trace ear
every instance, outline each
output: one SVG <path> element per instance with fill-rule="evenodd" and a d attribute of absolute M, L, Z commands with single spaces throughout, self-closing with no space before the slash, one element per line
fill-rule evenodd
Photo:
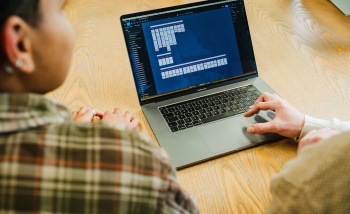
<path fill-rule="evenodd" d="M 14 69 L 21 72 L 29 74 L 33 72 L 35 68 L 35 64 L 33 60 L 32 45 L 30 38 L 30 31 L 33 29 L 27 23 L 20 18 L 16 16 L 11 16 L 13 17 L 8 18 L 5 23 L 1 33 L 2 43 L 2 47 L 4 48 L 4 52 L 9 62 Z M 18 61 L 21 61 L 21 66 L 18 66 Z"/>

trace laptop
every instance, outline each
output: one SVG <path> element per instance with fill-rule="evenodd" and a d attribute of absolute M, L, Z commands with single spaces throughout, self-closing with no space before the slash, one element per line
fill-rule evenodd
<path fill-rule="evenodd" d="M 171 163 L 178 169 L 268 142 L 281 137 L 274 134 L 251 135 L 246 132 L 247 127 L 253 123 L 270 121 L 274 116 L 273 112 L 265 111 L 247 119 L 241 115 L 250 108 L 262 92 L 276 93 L 259 77 L 257 68 L 243 0 L 222 0 L 220 1 L 205 1 L 124 15 L 120 19 L 129 56 L 137 93 L 142 110 L 148 121 L 159 143 L 169 154 Z"/>
<path fill-rule="evenodd" d="M 350 16 L 350 1 L 348 0 L 332 0 L 330 1 L 340 9 L 338 10 L 341 10 L 344 14 L 348 16 L 349 14 Z"/>

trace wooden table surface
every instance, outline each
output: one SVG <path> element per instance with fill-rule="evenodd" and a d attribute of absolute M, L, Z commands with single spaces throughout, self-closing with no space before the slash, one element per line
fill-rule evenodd
<path fill-rule="evenodd" d="M 326 0 L 245 0 L 246 7 L 260 76 L 266 81 L 283 97 L 305 114 L 326 119 L 336 117 L 346 120 L 350 118 L 350 18 L 343 15 L 333 4 Z M 132 111 L 135 117 L 140 118 L 143 132 L 149 135 L 156 140 L 142 112 L 138 102 L 119 18 L 122 14 L 193 2 L 188 0 L 67 0 L 66 13 L 76 32 L 76 43 L 70 72 L 63 86 L 49 95 L 61 101 L 73 110 L 83 106 L 91 106 L 103 110 L 112 109 L 117 106 Z M 282 140 L 206 162 L 177 172 L 180 183 L 197 201 L 201 213 L 263 213 L 270 200 L 269 188 L 271 176 L 278 172 L 286 162 L 296 156 L 296 143 L 291 140 Z"/>

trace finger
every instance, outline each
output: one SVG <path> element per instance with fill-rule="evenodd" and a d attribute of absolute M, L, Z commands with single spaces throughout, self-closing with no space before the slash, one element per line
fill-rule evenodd
<path fill-rule="evenodd" d="M 324 128 L 320 129 L 317 133 L 316 140 L 319 141 L 329 138 L 340 133 L 340 131 L 331 129 L 329 128 Z"/>
<path fill-rule="evenodd" d="M 94 114 L 94 116 L 98 114 L 102 114 L 100 113 L 104 114 L 102 112 L 94 108 L 88 107 L 81 107 L 78 112 L 77 114 L 84 114 L 88 111 L 89 111 Z"/>
<path fill-rule="evenodd" d="M 89 107 L 81 107 L 78 112 L 78 114 L 84 114 L 87 110 Z"/>
<path fill-rule="evenodd" d="M 266 102 L 258 102 L 254 104 L 254 106 L 245 113 L 244 114 L 245 117 L 249 117 L 259 113 L 262 110 L 270 110 L 275 111 L 277 103 L 273 101 L 267 101 L 269 102 L 264 101 Z"/>
<path fill-rule="evenodd" d="M 104 117 L 107 116 L 111 115 L 112 113 L 112 111 L 110 110 L 108 110 L 104 112 Z"/>
<path fill-rule="evenodd" d="M 317 130 L 312 130 L 306 134 L 300 141 L 299 144 L 309 140 L 315 136 L 317 132 Z"/>
<path fill-rule="evenodd" d="M 122 114 L 122 110 L 121 109 L 117 107 L 117 108 L 114 109 L 113 114 L 120 114 L 121 115 Z"/>
<path fill-rule="evenodd" d="M 95 108 L 87 107 L 86 108 L 87 111 L 92 110 L 90 111 L 94 112 L 95 117 L 96 116 L 100 116 L 98 117 L 102 116 L 103 118 L 104 113 L 101 111 Z"/>
<path fill-rule="evenodd" d="M 87 111 L 81 114 L 77 114 L 77 115 L 74 119 L 74 121 L 81 122 L 91 122 L 94 116 L 94 114 L 91 110 L 87 110 Z"/>
<path fill-rule="evenodd" d="M 101 111 L 95 108 L 87 108 L 86 110 L 88 113 L 88 111 L 92 112 L 94 116 L 97 116 L 101 118 L 104 116 L 104 113 Z"/>
<path fill-rule="evenodd" d="M 130 131 L 131 130 L 138 127 L 139 123 L 139 119 L 135 118 L 133 118 L 129 124 L 128 126 Z"/>
<path fill-rule="evenodd" d="M 297 150 L 297 154 L 299 154 L 302 149 L 306 146 L 312 144 L 313 144 L 318 141 L 315 141 L 315 136 L 317 136 L 317 130 L 312 130 L 299 141 L 298 149 Z"/>
<path fill-rule="evenodd" d="M 250 134 L 259 134 L 272 132 L 276 133 L 276 129 L 272 121 L 271 122 L 261 123 L 254 124 L 250 125 L 247 129 L 247 132 Z"/>
<path fill-rule="evenodd" d="M 128 111 L 127 111 L 124 113 L 124 117 L 127 122 L 130 122 L 131 120 L 131 113 Z"/>
<path fill-rule="evenodd" d="M 279 99 L 283 99 L 276 94 L 271 94 L 267 92 L 264 92 L 254 103 L 254 104 L 251 109 L 250 109 L 242 115 L 246 117 L 250 117 L 254 115 L 259 113 L 261 109 L 262 110 L 270 110 L 275 111 L 276 105 L 276 103 L 272 103 L 274 104 L 270 106 L 270 107 L 266 109 L 260 108 L 261 103 L 270 103 L 276 100 L 276 98 Z"/>
<path fill-rule="evenodd" d="M 250 117 L 254 115 L 259 113 L 260 111 L 260 109 L 256 108 L 254 108 L 254 105 L 253 107 L 248 110 L 248 111 L 243 114 L 244 117 Z"/>
<path fill-rule="evenodd" d="M 96 116 L 102 119 L 104 117 L 104 113 L 101 111 L 97 110 L 95 116 Z"/>
<path fill-rule="evenodd" d="M 269 101 L 273 101 L 276 97 L 273 95 L 267 92 L 265 92 L 254 102 L 256 103 Z"/>
<path fill-rule="evenodd" d="M 73 117 L 76 117 L 78 113 L 77 111 L 73 111 L 72 114 Z"/>

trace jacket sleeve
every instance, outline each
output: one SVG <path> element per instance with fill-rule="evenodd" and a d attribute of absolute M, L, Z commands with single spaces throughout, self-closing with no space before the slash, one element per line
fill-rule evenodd
<path fill-rule="evenodd" d="M 305 121 L 304 126 L 299 137 L 296 139 L 298 140 L 304 137 L 308 132 L 322 128 L 327 127 L 335 130 L 344 131 L 350 130 L 350 121 L 341 121 L 338 119 L 334 118 L 330 120 L 325 120 L 316 118 L 306 115 L 305 116 Z"/>

